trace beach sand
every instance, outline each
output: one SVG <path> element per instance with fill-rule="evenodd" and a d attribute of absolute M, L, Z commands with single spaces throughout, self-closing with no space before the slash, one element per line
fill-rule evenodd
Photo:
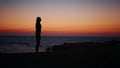
<path fill-rule="evenodd" d="M 38 68 L 77 68 L 75 67 L 84 68 L 120 68 L 120 46 L 116 45 L 118 46 L 110 46 L 106 45 L 108 46 L 96 47 L 98 48 L 94 47 L 91 47 L 87 48 L 86 46 L 86 48 L 65 50 L 55 50 L 48 52 L 42 52 L 36 53 L 32 52 L 26 53 L 0 53 L 0 62 L 1 66 L 7 67 L 12 68 L 10 67 L 14 67 L 18 68 L 17 67 Z M 67 45 L 65 44 L 64 44 L 65 46 Z"/>

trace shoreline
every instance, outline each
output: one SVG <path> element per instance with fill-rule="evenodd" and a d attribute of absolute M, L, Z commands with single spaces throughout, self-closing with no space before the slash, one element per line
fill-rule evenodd
<path fill-rule="evenodd" d="M 113 68 L 120 67 L 120 55 L 119 57 L 120 51 L 120 44 L 119 46 L 120 42 L 118 41 L 110 41 L 106 42 L 100 44 L 103 46 L 97 45 L 101 43 L 94 43 L 96 42 L 92 43 L 93 42 L 89 43 L 67 43 L 60 45 L 62 46 L 57 46 L 55 49 L 53 46 L 54 50 L 53 51 L 41 52 L 37 53 L 33 52 L 21 53 L 0 53 L 0 64 L 5 67 L 19 67 L 17 66 L 24 67 L 42 67 L 46 68 L 50 67 L 48 68 L 54 67 L 52 68 L 61 67 L 59 68 L 64 67 L 74 67 L 72 68 L 76 67 L 89 68 Z M 78 47 L 79 44 L 81 48 Z M 86 47 L 81 47 L 84 46 Z M 119 45 L 116 45 L 117 44 Z M 71 47 L 73 48 L 70 48 Z"/>
<path fill-rule="evenodd" d="M 61 44 L 57 45 L 53 45 L 50 47 L 45 48 L 47 47 L 41 47 L 39 48 L 39 52 L 46 52 L 57 51 L 72 50 L 76 50 L 91 49 L 96 49 L 94 48 L 99 49 L 101 49 L 99 48 L 105 49 L 105 46 L 107 48 L 114 47 L 112 48 L 117 48 L 118 47 L 119 49 L 120 41 L 118 40 L 107 40 L 109 41 L 99 42 L 86 42 L 72 43 L 74 42 L 68 43 L 68 42 Z M 29 47 L 25 45 L 22 45 L 24 46 L 14 44 L 13 46 L 12 44 L 8 46 L 7 45 L 2 47 L 1 45 L 0 49 L 1 47 L 0 52 L 1 53 L 24 53 L 31 52 L 35 52 L 35 48 L 33 47 Z"/>

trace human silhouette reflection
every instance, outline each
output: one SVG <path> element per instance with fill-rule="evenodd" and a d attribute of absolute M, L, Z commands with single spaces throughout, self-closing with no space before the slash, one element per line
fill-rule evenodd
<path fill-rule="evenodd" d="M 36 40 L 36 44 L 35 49 L 36 49 L 36 53 L 38 53 L 39 49 L 39 47 L 41 39 L 41 27 L 42 27 L 40 23 L 41 22 L 41 18 L 39 17 L 37 17 L 36 20 L 36 26 L 35 24 L 36 29 L 35 36 Z"/>

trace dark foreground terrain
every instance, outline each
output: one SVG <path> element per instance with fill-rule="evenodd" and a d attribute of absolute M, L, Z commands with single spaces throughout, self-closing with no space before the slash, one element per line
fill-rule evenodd
<path fill-rule="evenodd" d="M 67 43 L 63 44 L 60 46 L 53 46 L 53 51 L 48 52 L 32 53 L 0 53 L 0 64 L 1 68 L 5 68 L 6 67 L 10 68 L 14 67 L 19 68 L 17 67 L 37 68 L 78 68 L 76 67 L 81 68 L 120 68 L 120 42 L 118 41 L 105 41 L 107 42 L 99 43 L 92 42 L 80 43 Z"/>

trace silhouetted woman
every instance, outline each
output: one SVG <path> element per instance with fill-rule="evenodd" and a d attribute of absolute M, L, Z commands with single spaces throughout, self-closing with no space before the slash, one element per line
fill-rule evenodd
<path fill-rule="evenodd" d="M 35 49 L 36 47 L 36 54 L 38 52 L 41 39 L 41 27 L 42 27 L 40 23 L 41 22 L 41 18 L 39 17 L 37 17 L 36 22 L 36 27 L 35 25 L 36 29 L 35 36 L 36 40 L 36 44 Z"/>

